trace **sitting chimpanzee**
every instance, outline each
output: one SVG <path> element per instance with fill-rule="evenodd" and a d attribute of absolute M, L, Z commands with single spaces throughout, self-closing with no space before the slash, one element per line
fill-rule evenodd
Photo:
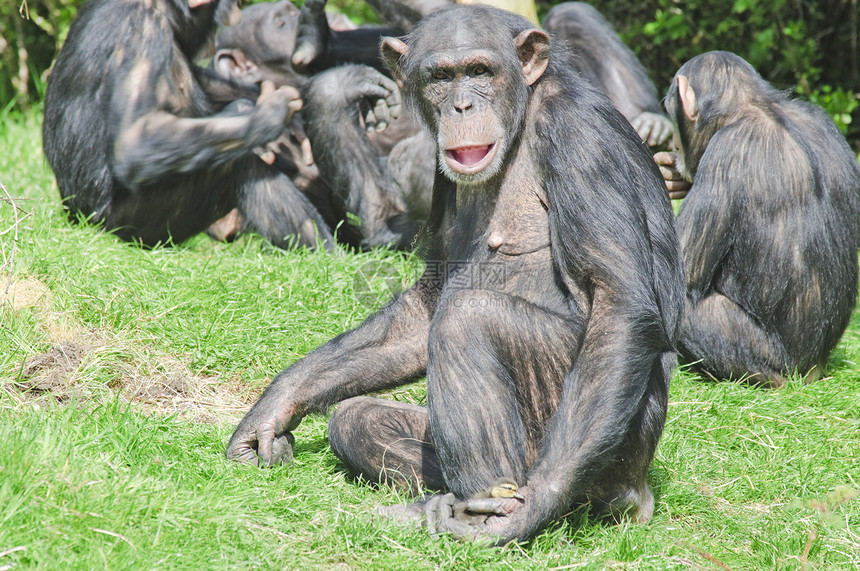
<path fill-rule="evenodd" d="M 678 168 L 692 184 L 677 221 L 686 270 L 688 294 L 679 345 L 682 356 L 708 375 L 718 379 L 743 379 L 756 384 L 779 387 L 790 374 L 806 375 L 807 380 L 817 379 L 850 319 L 858 286 L 858 241 L 860 234 L 860 171 L 855 156 L 829 117 L 817 106 L 790 99 L 764 81 L 746 61 L 728 52 L 711 52 L 693 58 L 678 70 L 666 99 L 666 110 L 676 123 L 679 141 Z"/>
<path fill-rule="evenodd" d="M 411 509 L 424 510 L 430 529 L 467 536 L 488 535 L 502 540 L 531 537 L 578 502 L 591 501 L 594 509 L 644 522 L 651 517 L 655 503 L 646 476 L 664 424 L 669 380 L 684 294 L 680 254 L 670 203 L 650 152 L 609 100 L 568 68 L 564 47 L 519 16 L 476 4 L 437 12 L 424 19 L 403 41 L 386 37 L 382 54 L 436 145 L 438 166 L 430 218 L 425 230 L 427 267 L 417 283 L 356 329 L 340 335 L 281 373 L 235 429 L 226 456 L 244 462 L 267 465 L 292 459 L 293 431 L 303 417 L 342 401 L 329 423 L 330 445 L 354 475 L 408 486 L 449 491 Z M 427 373 L 427 408 L 360 396 L 417 380 Z M 523 498 L 468 499 L 501 478 L 512 478 Z"/>
<path fill-rule="evenodd" d="M 49 79 L 44 110 L 44 150 L 57 178 L 64 205 L 74 217 L 83 216 L 100 223 L 120 237 L 150 245 L 171 240 L 177 242 L 206 229 L 217 220 L 231 213 L 243 229 L 260 233 L 278 246 L 301 244 L 314 247 L 320 239 L 330 248 L 333 238 L 316 210 L 283 174 L 263 163 L 251 150 L 280 136 L 290 115 L 301 106 L 296 89 L 286 87 L 259 97 L 256 106 L 249 101 L 224 105 L 238 97 L 257 97 L 261 91 L 230 84 L 192 64 L 192 58 L 215 32 L 216 25 L 232 13 L 239 14 L 235 0 L 91 0 L 81 8 Z"/>

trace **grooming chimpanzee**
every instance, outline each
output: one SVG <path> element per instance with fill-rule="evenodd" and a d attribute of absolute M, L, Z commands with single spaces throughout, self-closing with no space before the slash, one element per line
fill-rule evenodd
<path fill-rule="evenodd" d="M 101 223 L 121 238 L 150 245 L 171 240 L 178 242 L 205 229 L 235 208 L 243 221 L 242 229 L 260 233 L 276 245 L 285 247 L 297 243 L 315 247 L 319 238 L 329 247 L 333 238 L 315 209 L 283 174 L 263 163 L 251 150 L 277 138 L 300 103 L 297 90 L 285 87 L 259 97 L 256 106 L 247 100 L 224 107 L 225 103 L 242 96 L 256 98 L 260 91 L 233 85 L 192 64 L 192 58 L 212 36 L 218 23 L 234 12 L 238 15 L 235 0 L 91 0 L 81 8 L 48 81 L 43 124 L 44 149 L 69 212 Z"/>
<path fill-rule="evenodd" d="M 409 137 L 421 129 L 407 117 L 400 117 L 399 91 L 395 83 L 375 70 L 365 66 L 347 66 L 331 69 L 310 78 L 295 73 L 289 65 L 300 12 L 288 1 L 253 5 L 245 9 L 238 25 L 224 27 L 217 36 L 214 69 L 224 78 L 240 83 L 255 83 L 265 80 L 301 88 L 304 107 L 276 143 L 268 145 L 275 166 L 289 177 L 318 210 L 330 228 L 337 228 L 337 242 L 358 248 L 384 245 L 405 248 L 411 247 L 419 224 L 426 220 L 435 162 L 430 144 Z M 371 42 L 364 36 L 349 36 L 351 31 L 342 32 L 344 42 L 351 46 L 356 42 L 371 46 L 377 61 L 380 29 L 376 28 Z M 362 221 L 360 226 L 342 222 L 348 219 L 347 212 L 355 215 Z M 362 54 L 361 50 L 345 50 L 352 54 Z"/>
<path fill-rule="evenodd" d="M 848 145 L 827 115 L 814 105 L 790 99 L 764 81 L 746 61 L 728 52 L 712 52 L 695 57 L 678 70 L 666 99 L 666 110 L 677 126 L 678 168 L 693 184 L 677 219 L 686 272 L 688 294 L 679 345 L 682 356 L 708 375 L 720 379 L 740 379 L 767 386 L 781 387 L 787 375 L 797 373 L 812 381 L 823 372 L 828 356 L 849 323 L 858 287 L 858 240 L 860 236 L 860 168 Z"/>
<path fill-rule="evenodd" d="M 354 330 L 342 334 L 279 374 L 236 429 L 227 448 L 227 457 L 264 466 L 291 460 L 294 429 L 303 417 L 342 401 L 329 423 L 330 446 L 354 474 L 372 479 L 453 492 L 435 496 L 422 506 L 431 529 L 469 536 L 485 534 L 499 539 L 528 538 L 568 510 L 572 503 L 590 500 L 596 510 L 641 521 L 650 519 L 655 502 L 645 478 L 664 424 L 669 379 L 684 296 L 680 254 L 669 200 L 651 154 L 608 99 L 568 68 L 564 48 L 519 16 L 476 4 L 439 11 L 425 18 L 403 41 L 386 37 L 382 46 L 383 56 L 438 147 L 432 213 L 425 229 L 427 269 L 416 284 Z M 453 506 L 503 477 L 516 481 L 523 498 L 472 499 L 468 511 L 488 514 L 477 526 L 457 519 Z M 358 396 L 415 381 L 427 373 L 427 408 Z"/>

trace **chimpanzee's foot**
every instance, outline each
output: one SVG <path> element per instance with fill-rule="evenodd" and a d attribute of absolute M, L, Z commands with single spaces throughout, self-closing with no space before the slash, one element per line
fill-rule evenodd
<path fill-rule="evenodd" d="M 654 496 L 646 482 L 639 487 L 631 487 L 624 489 L 615 488 L 612 493 L 602 494 L 598 496 L 589 493 L 589 499 L 592 505 L 592 509 L 595 515 L 608 517 L 617 522 L 627 520 L 633 523 L 647 523 L 653 515 L 655 504 Z"/>
<path fill-rule="evenodd" d="M 243 219 L 237 208 L 233 208 L 228 214 L 211 224 L 206 233 L 212 238 L 218 241 L 222 241 L 229 242 L 236 238 L 243 225 Z"/>

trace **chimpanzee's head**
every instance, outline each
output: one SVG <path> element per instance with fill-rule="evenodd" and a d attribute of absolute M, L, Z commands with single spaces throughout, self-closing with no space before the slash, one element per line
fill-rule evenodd
<path fill-rule="evenodd" d="M 534 27 L 524 18 L 486 6 L 471 5 L 456 7 L 431 14 L 403 39 L 384 38 L 381 47 L 382 58 L 403 89 L 406 99 L 417 111 L 422 121 L 435 137 L 443 172 L 453 181 L 466 184 L 482 182 L 500 173 L 508 151 L 522 128 L 532 86 L 541 78 L 549 63 L 550 41 L 546 33 Z"/>

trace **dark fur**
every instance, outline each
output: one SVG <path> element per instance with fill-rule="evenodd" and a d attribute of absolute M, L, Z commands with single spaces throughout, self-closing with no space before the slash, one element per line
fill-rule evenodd
<path fill-rule="evenodd" d="M 376 101 L 395 96 L 399 110 L 399 92 L 395 83 L 370 67 L 354 65 L 329 70 L 313 77 L 303 92 L 303 99 L 306 103 L 303 112 L 305 130 L 314 150 L 314 159 L 337 204 L 341 204 L 346 212 L 354 213 L 361 219 L 362 246 L 391 244 L 400 249 L 410 248 L 419 227 L 408 215 L 420 216 L 420 205 L 409 212 L 405 194 L 409 187 L 405 180 L 402 188 L 387 170 L 387 155 L 380 152 L 373 144 L 362 126 L 362 111 L 372 108 Z M 412 163 L 410 172 L 421 166 L 424 172 L 432 169 L 433 153 L 429 152 L 424 156 L 412 154 L 405 158 Z"/>
<path fill-rule="evenodd" d="M 232 0 L 218 0 L 190 11 L 185 0 L 92 0 L 82 7 L 49 78 L 44 111 L 43 137 L 45 153 L 55 173 L 64 203 L 73 217 L 89 217 L 126 240 L 135 240 L 149 245 L 170 240 L 177 242 L 201 231 L 236 206 L 245 219 L 245 229 L 260 232 L 276 245 L 287 246 L 297 241 L 315 247 L 318 235 L 329 243 L 332 239 L 317 212 L 284 176 L 262 163 L 251 150 L 277 138 L 283 131 L 289 97 L 280 91 L 258 106 L 237 104 L 222 110 L 223 103 L 238 94 L 255 92 L 232 85 L 194 66 L 192 60 L 233 5 Z"/>
<path fill-rule="evenodd" d="M 663 114 L 657 90 L 641 63 L 632 51 L 623 43 L 607 20 L 592 5 L 582 2 L 564 2 L 553 7 L 542 21 L 543 28 L 565 43 L 575 53 L 577 70 L 594 83 L 608 96 L 614 105 L 629 121 L 644 112 Z"/>
<path fill-rule="evenodd" d="M 831 120 L 819 107 L 791 99 L 765 82 L 745 60 L 726 52 L 710 52 L 690 60 L 678 72 L 666 100 L 667 113 L 677 122 L 682 149 L 680 166 L 694 183 L 677 218 L 686 268 L 688 300 L 680 346 L 684 358 L 717 379 L 745 378 L 754 383 L 779 386 L 787 375 L 797 373 L 813 379 L 822 373 L 828 357 L 849 322 L 858 286 L 857 250 L 860 225 L 860 168 L 851 150 Z M 687 77 L 697 96 L 698 118 L 694 124 L 686 118 L 677 92 L 679 75 Z"/>
<path fill-rule="evenodd" d="M 425 142 L 412 137 L 419 129 L 408 117 L 384 118 L 388 128 L 367 133 L 362 118 L 378 102 L 399 95 L 396 85 L 378 71 L 365 66 L 343 66 L 327 70 L 308 78 L 293 71 L 290 60 L 299 22 L 299 10 L 284 0 L 280 2 L 257 4 L 244 9 L 242 21 L 238 25 L 223 28 L 216 39 L 215 69 L 225 78 L 248 83 L 266 80 L 301 88 L 304 105 L 300 117 L 292 123 L 286 137 L 279 139 L 275 163 L 311 201 L 331 228 L 337 228 L 338 242 L 357 248 L 391 245 L 403 249 L 411 247 L 419 224 L 426 221 L 434 166 L 432 153 Z M 343 53 L 358 61 L 372 61 L 364 54 L 369 46 L 377 67 L 381 66 L 378 53 L 379 36 L 387 29 L 377 28 L 337 32 L 330 30 L 320 4 L 306 2 L 301 17 L 322 18 L 317 24 L 330 37 L 324 44 L 334 50 L 313 66 L 324 67 L 343 58 L 337 54 Z M 303 163 L 300 145 L 305 136 L 312 144 L 314 165 Z M 348 212 L 361 220 L 360 227 L 346 222 Z M 246 58 L 253 66 L 237 65 Z"/>
<path fill-rule="evenodd" d="M 303 416 L 352 397 L 414 381 L 426 373 L 428 410 L 401 407 L 379 398 L 343 402 L 329 423 L 332 447 L 355 473 L 373 479 L 445 487 L 461 498 L 468 498 L 500 477 L 514 478 L 527 498 L 511 515 L 489 519 L 475 530 L 504 538 L 529 538 L 579 500 L 591 499 L 597 508 L 643 520 L 650 517 L 654 502 L 645 477 L 664 424 L 675 339 L 683 302 L 681 261 L 669 201 L 650 153 L 610 101 L 566 68 L 563 48 L 553 45 L 547 70 L 528 87 L 513 39 L 532 26 L 525 19 L 484 6 L 463 6 L 430 15 L 406 39 L 410 55 L 398 61 L 390 45 L 383 52 L 433 138 L 451 140 L 455 114 L 463 112 L 464 139 L 477 127 L 468 111 L 506 125 L 507 151 L 498 170 L 461 185 L 440 174 L 436 177 L 431 215 L 426 231 L 428 268 L 417 284 L 353 331 L 342 334 L 280 374 L 236 429 L 228 448 L 227 457 L 254 463 L 272 463 L 290 457 L 290 432 Z M 433 57 L 469 58 L 478 49 L 492 56 L 489 75 L 431 82 Z M 430 103 L 428 93 L 444 103 Z"/>

